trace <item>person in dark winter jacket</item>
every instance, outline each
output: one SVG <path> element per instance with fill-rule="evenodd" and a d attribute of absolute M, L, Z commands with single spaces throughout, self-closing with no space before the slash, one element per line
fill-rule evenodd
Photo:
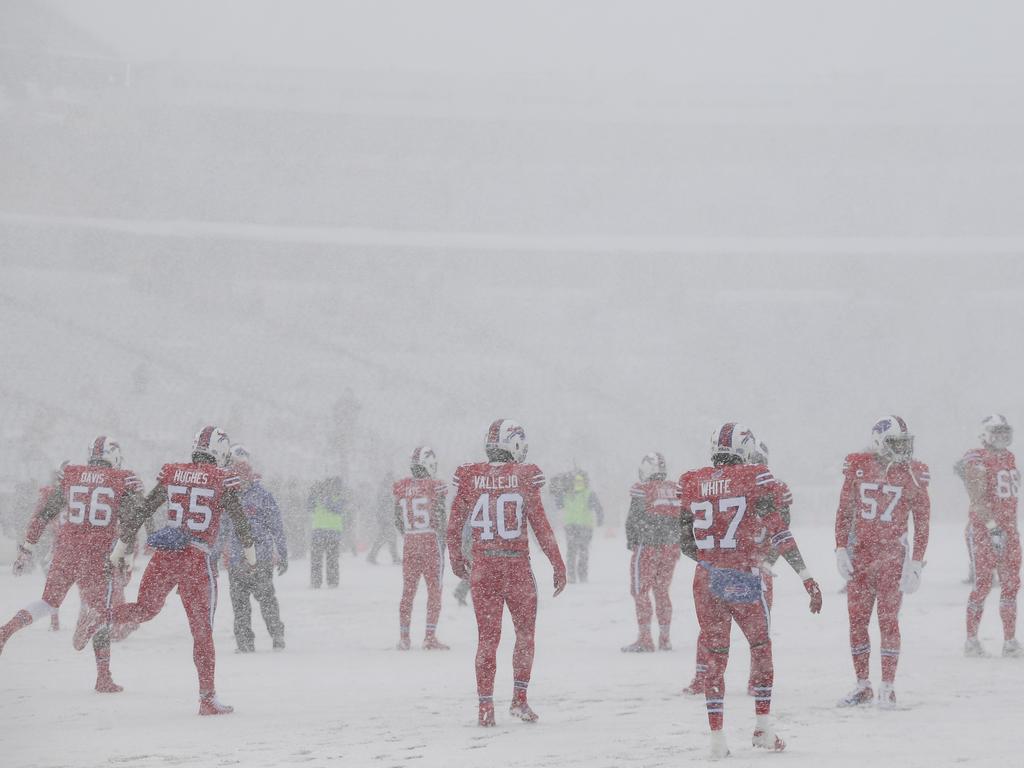
<path fill-rule="evenodd" d="M 256 598 L 275 650 L 283 650 L 285 646 L 284 630 L 273 580 L 274 565 L 276 561 L 278 576 L 283 575 L 288 566 L 288 551 L 281 514 L 273 495 L 261 484 L 260 477 L 253 472 L 249 453 L 242 445 L 234 445 L 231 451 L 231 465 L 242 480 L 241 504 L 252 530 L 257 559 L 256 566 L 249 566 L 244 559 L 243 548 L 230 517 L 226 519 L 219 536 L 219 549 L 226 549 L 230 592 L 234 615 L 234 632 L 238 652 L 254 652 L 255 638 L 251 621 L 251 596 Z"/>

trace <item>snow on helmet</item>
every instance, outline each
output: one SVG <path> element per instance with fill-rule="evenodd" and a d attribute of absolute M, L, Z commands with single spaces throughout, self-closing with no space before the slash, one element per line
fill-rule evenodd
<path fill-rule="evenodd" d="M 231 442 L 226 433 L 221 429 L 215 426 L 206 426 L 194 436 L 192 454 L 200 454 L 213 459 L 215 464 L 222 467 L 227 466 L 231 460 Z"/>
<path fill-rule="evenodd" d="M 1013 437 L 1013 430 L 1006 417 L 1000 414 L 993 414 L 982 420 L 979 437 L 983 445 L 990 448 L 999 449 L 1006 449 L 1011 445 Z"/>
<path fill-rule="evenodd" d="M 711 437 L 711 457 L 722 454 L 737 457 L 744 463 L 748 463 L 751 454 L 756 448 L 756 439 L 753 432 L 747 426 L 734 422 L 728 422 L 716 429 Z"/>
<path fill-rule="evenodd" d="M 428 477 L 433 478 L 437 477 L 437 468 L 438 464 L 436 455 L 434 451 L 431 447 L 423 445 L 415 448 L 411 456 L 410 463 L 410 467 L 415 475 L 418 470 L 423 473 Z"/>
<path fill-rule="evenodd" d="M 767 465 L 769 461 L 769 449 L 765 442 L 758 440 L 755 447 L 751 452 L 749 460 L 749 464 L 760 464 Z"/>
<path fill-rule="evenodd" d="M 663 479 L 667 472 L 665 458 L 660 452 L 651 452 L 642 457 L 639 467 L 638 474 L 641 482 L 646 482 L 656 475 L 661 475 Z"/>
<path fill-rule="evenodd" d="M 490 426 L 487 433 L 485 447 L 487 451 L 500 450 L 508 452 L 516 463 L 524 462 L 528 451 L 528 446 L 524 428 L 517 422 L 510 419 L 496 419 Z"/>
<path fill-rule="evenodd" d="M 239 443 L 232 444 L 229 454 L 229 464 L 233 465 L 244 464 L 251 467 L 251 454 L 245 446 Z"/>
<path fill-rule="evenodd" d="M 875 452 L 880 456 L 891 461 L 908 461 L 913 457 L 914 437 L 904 420 L 900 416 L 890 415 L 877 421 L 872 428 L 872 441 Z"/>
<path fill-rule="evenodd" d="M 115 468 L 120 468 L 122 464 L 122 456 L 119 444 L 116 440 L 107 436 L 99 436 L 92 443 L 90 447 L 90 452 L 88 463 L 93 464 L 104 462 Z"/>

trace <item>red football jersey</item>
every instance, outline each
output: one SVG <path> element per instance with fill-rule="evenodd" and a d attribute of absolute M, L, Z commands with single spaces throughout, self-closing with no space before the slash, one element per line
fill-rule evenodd
<path fill-rule="evenodd" d="M 184 526 L 192 539 L 203 543 L 213 549 L 219 531 L 225 494 L 237 491 L 241 486 L 241 480 L 234 470 L 201 463 L 178 463 L 164 465 L 158 477 L 158 483 L 166 487 L 168 499 L 168 525 L 173 527 Z"/>
<path fill-rule="evenodd" d="M 693 533 L 699 559 L 718 567 L 748 570 L 759 565 L 763 557 L 766 539 L 782 553 L 793 546 L 793 538 L 779 513 L 783 503 L 782 490 L 765 465 L 722 465 L 684 473 L 679 480 L 679 491 L 683 511 L 693 516 Z M 764 497 L 771 498 L 772 511 L 761 514 L 756 507 Z"/>
<path fill-rule="evenodd" d="M 453 480 L 456 489 L 448 529 L 447 542 L 452 557 L 461 552 L 464 530 L 470 545 L 471 557 L 475 560 L 487 550 L 515 551 L 529 555 L 528 530 L 531 524 L 544 551 L 549 552 L 548 545 L 552 545 L 557 553 L 557 546 L 542 504 L 540 492 L 546 478 L 536 465 L 509 463 L 475 463 L 462 465 L 456 470 Z"/>
<path fill-rule="evenodd" d="M 673 518 L 677 520 L 680 516 L 681 503 L 679 497 L 679 487 L 676 482 L 667 480 L 650 480 L 636 483 L 630 489 L 630 496 L 639 499 L 643 504 L 645 513 L 652 516 Z"/>
<path fill-rule="evenodd" d="M 67 507 L 67 518 L 59 533 L 61 545 L 81 549 L 110 551 L 119 532 L 118 523 L 121 506 L 126 494 L 142 493 L 142 484 L 131 471 L 109 467 L 86 465 L 68 465 L 64 470 L 61 486 L 61 492 Z"/>
<path fill-rule="evenodd" d="M 1011 535 L 1017 531 L 1017 514 L 1020 474 L 1016 467 L 1014 454 L 1007 450 L 996 450 L 988 448 L 980 448 L 968 452 L 957 466 L 957 471 L 966 482 L 978 482 L 983 488 L 981 498 L 972 500 L 970 511 L 971 525 L 983 528 L 989 518 L 999 527 Z"/>
<path fill-rule="evenodd" d="M 844 480 L 836 521 L 836 548 L 849 547 L 851 529 L 854 537 L 853 560 L 891 559 L 903 556 L 906 545 L 910 517 L 914 520 L 913 560 L 923 561 L 928 542 L 930 515 L 930 501 L 927 489 L 930 477 L 927 466 L 920 461 L 890 462 L 871 452 L 849 454 L 844 465 Z"/>
<path fill-rule="evenodd" d="M 447 492 L 446 483 L 437 479 L 407 477 L 394 483 L 393 492 L 396 503 L 400 506 L 405 534 L 435 533 L 443 535 L 440 518 L 438 512 L 443 505 Z"/>

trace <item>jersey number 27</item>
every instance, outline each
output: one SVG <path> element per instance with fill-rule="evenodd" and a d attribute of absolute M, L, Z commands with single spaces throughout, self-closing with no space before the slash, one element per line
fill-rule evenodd
<path fill-rule="evenodd" d="M 718 514 L 727 514 L 732 510 L 732 516 L 724 536 L 717 541 L 717 546 L 722 549 L 733 549 L 737 547 L 736 532 L 745 514 L 747 507 L 746 497 L 721 498 L 718 502 Z M 712 535 L 698 537 L 698 531 L 706 531 L 712 527 L 714 522 L 715 506 L 711 501 L 691 502 L 691 511 L 694 515 L 693 528 L 695 543 L 698 549 L 707 550 L 716 548 L 716 538 Z"/>

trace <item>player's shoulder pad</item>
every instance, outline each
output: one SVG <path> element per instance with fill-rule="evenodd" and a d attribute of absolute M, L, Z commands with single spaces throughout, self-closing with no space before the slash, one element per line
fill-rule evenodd
<path fill-rule="evenodd" d="M 474 462 L 466 462 L 457 467 L 453 473 L 451 482 L 457 489 L 460 485 L 463 479 L 471 470 L 474 465 Z"/>
<path fill-rule="evenodd" d="M 912 460 L 911 465 L 911 469 L 915 477 L 922 487 L 927 486 L 930 482 L 930 471 L 928 465 L 922 461 Z"/>
<path fill-rule="evenodd" d="M 136 492 L 141 492 L 143 489 L 143 485 L 139 477 L 133 472 L 129 470 L 121 470 L 123 474 L 123 481 L 126 488 L 131 491 Z"/>
<path fill-rule="evenodd" d="M 646 490 L 643 482 L 635 482 L 631 487 L 629 492 L 631 497 L 638 498 L 645 498 L 646 494 Z"/>
<path fill-rule="evenodd" d="M 228 468 L 218 468 L 219 470 L 221 482 L 223 488 L 233 490 L 241 488 L 241 479 L 235 470 Z"/>
<path fill-rule="evenodd" d="M 847 455 L 844 461 L 843 468 L 843 474 L 847 477 L 859 477 L 863 476 L 865 469 L 865 465 L 876 458 L 874 454 L 866 452 L 856 452 Z"/>
<path fill-rule="evenodd" d="M 406 479 L 402 478 L 394 482 L 392 486 L 392 494 L 397 497 L 403 494 L 406 483 Z"/>
<path fill-rule="evenodd" d="M 748 472 L 754 476 L 755 485 L 760 486 L 772 486 L 776 481 L 772 473 L 766 465 L 760 464 L 748 465 Z"/>
<path fill-rule="evenodd" d="M 528 485 L 538 488 L 542 487 L 546 482 L 546 478 L 544 474 L 536 464 L 524 464 L 520 466 L 520 476 Z"/>

